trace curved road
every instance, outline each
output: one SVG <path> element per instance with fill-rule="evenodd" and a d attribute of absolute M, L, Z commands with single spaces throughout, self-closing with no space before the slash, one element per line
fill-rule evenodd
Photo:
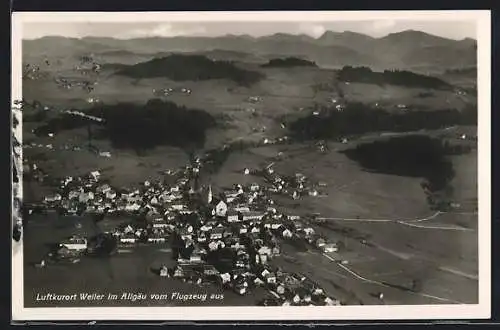
<path fill-rule="evenodd" d="M 430 226 L 418 225 L 414 223 L 427 221 L 431 220 L 439 216 L 441 214 L 452 213 L 454 212 L 446 212 L 438 211 L 433 214 L 429 216 L 422 218 L 418 218 L 406 220 L 386 219 L 355 218 L 321 217 L 315 218 L 318 220 L 324 220 L 347 221 L 370 222 L 389 222 L 396 223 L 407 226 L 416 228 L 431 229 L 447 230 L 464 231 L 476 231 L 473 229 L 460 227 L 440 226 Z M 474 211 L 469 213 L 465 212 L 455 213 L 456 214 L 465 215 L 476 214 Z"/>

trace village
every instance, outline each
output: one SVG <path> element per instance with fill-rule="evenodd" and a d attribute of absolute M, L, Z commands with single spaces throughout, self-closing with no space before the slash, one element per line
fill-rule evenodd
<path fill-rule="evenodd" d="M 329 242 L 314 231 L 300 215 L 281 213 L 272 197 L 277 194 L 296 200 L 306 195 L 319 196 L 318 187 L 298 172 L 295 176 L 278 175 L 271 164 L 263 169 L 244 169 L 244 175 L 259 175 L 265 179 L 265 186 L 254 183 L 246 185 L 236 184 L 230 189 L 199 185 L 199 177 L 205 161 L 197 157 L 192 163 L 177 170 L 166 170 L 164 182 L 143 182 L 140 188 L 131 191 L 114 187 L 102 180 L 100 171 L 94 171 L 83 177 L 67 177 L 60 181 L 57 194 L 44 197 L 43 205 L 48 209 L 56 210 L 62 215 L 78 215 L 97 214 L 99 219 L 110 217 L 132 219 L 105 228 L 104 233 L 117 242 L 114 252 L 142 245 L 167 245 L 172 251 L 174 266 L 166 264 L 156 271 L 157 275 L 200 285 L 217 285 L 241 295 L 248 295 L 258 288 L 268 290 L 271 298 L 258 303 L 267 305 L 337 305 L 341 303 L 305 276 L 288 272 L 272 265 L 272 259 L 281 254 L 281 243 L 288 241 L 301 242 L 325 254 L 338 252 L 337 242 Z M 48 257 L 62 262 L 77 263 L 84 255 L 94 252 L 98 247 L 89 243 L 91 238 L 75 235 L 59 243 L 57 250 L 50 253 Z M 44 259 L 37 267 L 47 267 Z"/>

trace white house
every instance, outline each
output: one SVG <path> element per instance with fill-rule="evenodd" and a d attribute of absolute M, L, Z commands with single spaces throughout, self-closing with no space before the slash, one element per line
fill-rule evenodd
<path fill-rule="evenodd" d="M 220 276 L 223 283 L 226 283 L 230 281 L 231 279 L 231 277 L 229 273 L 223 273 L 225 274 L 221 274 Z"/>
<path fill-rule="evenodd" d="M 94 171 L 90 173 L 90 176 L 93 180 L 98 181 L 100 177 L 100 172 L 98 171 Z"/>
<path fill-rule="evenodd" d="M 321 247 L 324 252 L 327 253 L 337 252 L 338 250 L 338 249 L 337 245 L 333 243 L 328 243 L 330 244 L 325 244 Z"/>
<path fill-rule="evenodd" d="M 201 256 L 202 255 L 198 253 L 195 253 L 191 254 L 191 255 L 189 259 L 190 262 L 194 263 L 198 263 L 202 262 Z"/>
<path fill-rule="evenodd" d="M 168 269 L 167 267 L 163 266 L 160 271 L 160 276 L 164 277 L 168 277 L 169 276 Z"/>
<path fill-rule="evenodd" d="M 221 201 L 216 205 L 215 212 L 217 216 L 222 217 L 226 216 L 228 208 L 227 209 L 227 204 L 223 201 Z"/>
<path fill-rule="evenodd" d="M 170 209 L 179 211 L 184 209 L 185 205 L 181 204 L 174 204 L 170 206 Z"/>
<path fill-rule="evenodd" d="M 210 239 L 222 239 L 223 237 L 223 231 L 225 230 L 216 229 L 210 233 Z"/>
<path fill-rule="evenodd" d="M 294 235 L 293 234 L 289 229 L 285 229 L 282 234 L 283 237 L 286 238 L 290 238 Z"/>
<path fill-rule="evenodd" d="M 134 237 L 129 236 L 127 237 L 121 237 L 120 240 L 121 243 L 125 243 L 132 244 L 136 242 L 136 238 Z"/>
<path fill-rule="evenodd" d="M 237 212 L 250 212 L 250 208 L 247 206 L 236 206 L 235 208 L 234 206 L 234 211 Z"/>
<path fill-rule="evenodd" d="M 60 244 L 69 250 L 78 251 L 82 251 L 86 249 L 87 247 L 87 240 L 84 238 L 72 237 L 67 240 L 64 241 Z"/>
<path fill-rule="evenodd" d="M 256 220 L 260 220 L 263 218 L 264 214 L 257 212 L 244 212 L 243 215 L 243 221 Z"/>
<path fill-rule="evenodd" d="M 239 219 L 239 215 L 238 212 L 234 211 L 232 211 L 228 213 L 227 218 L 228 222 L 237 222 L 241 219 Z"/>
<path fill-rule="evenodd" d="M 148 242 L 153 243 L 163 243 L 165 242 L 165 238 L 163 237 L 149 237 L 148 240 Z"/>
<path fill-rule="evenodd" d="M 309 227 L 305 228 L 303 229 L 305 230 L 303 230 L 306 235 L 313 235 L 315 232 L 313 228 Z"/>

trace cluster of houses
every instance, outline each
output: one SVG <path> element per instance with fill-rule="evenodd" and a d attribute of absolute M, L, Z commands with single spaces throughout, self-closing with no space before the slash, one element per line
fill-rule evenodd
<path fill-rule="evenodd" d="M 36 80 L 40 78 L 41 74 L 40 67 L 37 65 L 27 63 L 23 68 L 23 76 L 22 74 L 23 79 Z"/>
<path fill-rule="evenodd" d="M 197 158 L 193 163 L 177 171 L 168 173 L 176 176 L 172 183 L 144 181 L 140 188 L 134 190 L 118 189 L 103 181 L 99 170 L 82 177 L 67 177 L 61 180 L 58 194 L 45 197 L 44 203 L 49 207 L 62 209 L 69 214 L 122 212 L 133 216 L 134 220 L 107 231 L 114 236 L 119 246 L 133 247 L 138 244 L 170 244 L 176 262 L 174 267 L 161 267 L 160 275 L 200 284 L 216 281 L 242 295 L 250 293 L 254 288 L 262 286 L 280 298 L 283 304 L 335 304 L 333 300 L 320 293 L 321 289 L 316 286 L 289 286 L 285 276 L 273 269 L 271 259 L 281 254 L 280 242 L 284 240 L 303 240 L 325 252 L 336 251 L 336 246 L 328 243 L 302 222 L 300 216 L 285 214 L 277 210 L 271 193 L 286 193 L 296 199 L 305 194 L 315 196 L 319 193 L 309 186 L 307 178 L 300 174 L 290 177 L 277 175 L 269 166 L 264 173 L 270 185 L 262 186 L 255 183 L 246 185 L 236 184 L 230 189 L 214 192 L 211 186 L 198 187 L 197 178 L 204 162 Z M 81 240 L 78 244 L 64 244 L 66 249 L 81 251 Z"/>
<path fill-rule="evenodd" d="M 192 91 L 188 88 L 181 88 L 177 89 L 171 88 L 158 88 L 160 89 L 155 88 L 152 90 L 153 94 L 153 95 L 158 96 L 166 97 L 176 92 L 186 95 L 190 95 Z"/>
<path fill-rule="evenodd" d="M 287 176 L 276 173 L 271 165 L 264 169 L 262 174 L 265 179 L 270 185 L 269 191 L 273 193 L 278 193 L 285 194 L 296 200 L 306 196 L 311 196 L 316 197 L 325 195 L 324 193 L 319 191 L 320 187 L 326 185 L 323 183 L 312 183 L 303 173 L 297 173 L 293 176 Z"/>

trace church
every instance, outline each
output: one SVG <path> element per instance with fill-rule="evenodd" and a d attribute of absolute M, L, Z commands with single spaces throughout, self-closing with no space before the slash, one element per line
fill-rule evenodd
<path fill-rule="evenodd" d="M 221 218 L 225 218 L 227 215 L 228 208 L 227 204 L 224 199 L 223 194 L 219 197 L 214 197 L 214 194 L 213 194 L 211 185 L 210 184 L 208 189 L 207 196 L 207 204 L 210 208 L 213 216 L 215 216 Z"/>

